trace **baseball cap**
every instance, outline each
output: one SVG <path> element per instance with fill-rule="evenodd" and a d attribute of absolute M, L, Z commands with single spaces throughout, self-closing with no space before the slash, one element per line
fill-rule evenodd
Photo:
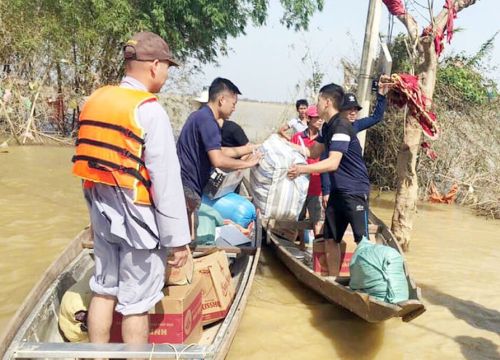
<path fill-rule="evenodd" d="M 180 64 L 173 56 L 167 43 L 158 35 L 152 32 L 139 32 L 132 36 L 132 38 L 127 41 L 123 48 L 124 57 L 126 60 L 149 61 L 158 60 L 163 61 L 167 61 L 174 66 L 179 66 Z"/>
<path fill-rule="evenodd" d="M 192 99 L 192 100 L 197 102 L 200 103 L 208 103 L 209 98 L 208 91 L 209 90 L 203 90 L 198 96 Z"/>
<path fill-rule="evenodd" d="M 341 110 L 345 110 L 353 108 L 357 108 L 355 109 L 360 110 L 363 108 L 358 104 L 355 94 L 351 93 L 347 93 L 344 95 L 343 104 L 342 102 Z"/>
<path fill-rule="evenodd" d="M 306 113 L 306 115 L 310 117 L 319 117 L 318 110 L 317 112 L 317 107 L 315 105 L 311 105 L 307 108 Z"/>

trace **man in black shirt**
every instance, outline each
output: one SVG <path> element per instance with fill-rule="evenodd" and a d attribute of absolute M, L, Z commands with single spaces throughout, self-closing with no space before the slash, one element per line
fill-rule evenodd
<path fill-rule="evenodd" d="M 238 147 L 246 145 L 249 143 L 248 137 L 246 135 L 243 129 L 236 122 L 229 120 L 224 120 L 221 130 L 222 140 L 222 147 Z"/>
<path fill-rule="evenodd" d="M 364 236 L 368 237 L 368 198 L 370 186 L 367 171 L 362 155 L 362 150 L 354 128 L 348 120 L 341 117 L 339 112 L 344 96 L 343 88 L 334 83 L 323 86 L 320 90 L 317 107 L 320 115 L 326 122 L 323 126 L 321 135 L 311 147 L 305 149 L 307 157 L 315 157 L 327 151 L 329 157 L 314 164 L 292 166 L 289 170 L 288 177 L 293 179 L 302 174 L 330 172 L 331 192 L 325 212 L 325 222 L 324 233 L 327 265 L 330 275 L 338 276 L 340 266 L 340 242 L 349 223 L 351 225 L 356 243 L 359 243 Z"/>

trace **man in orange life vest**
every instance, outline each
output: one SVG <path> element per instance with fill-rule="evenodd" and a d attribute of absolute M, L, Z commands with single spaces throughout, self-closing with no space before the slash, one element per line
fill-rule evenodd
<path fill-rule="evenodd" d="M 163 296 L 162 292 L 167 253 L 173 254 L 168 266 L 181 267 L 186 261 L 190 237 L 180 173 L 174 138 L 169 118 L 153 94 L 159 92 L 167 79 L 169 67 L 179 65 L 172 57 L 168 44 L 159 36 L 150 32 L 142 32 L 134 35 L 124 46 L 125 70 L 126 75 L 119 86 L 105 86 L 94 92 L 87 101 L 80 115 L 76 154 L 73 158 L 73 173 L 83 179 L 84 195 L 88 205 L 94 236 L 95 272 L 90 281 L 93 296 L 89 307 L 88 324 L 90 341 L 96 343 L 109 342 L 114 309 L 123 315 L 122 334 L 124 342 L 132 344 L 142 344 L 148 341 L 149 325 L 147 313 Z"/>

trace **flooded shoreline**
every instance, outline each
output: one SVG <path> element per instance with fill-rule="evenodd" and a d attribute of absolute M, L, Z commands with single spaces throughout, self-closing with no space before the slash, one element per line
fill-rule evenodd
<path fill-rule="evenodd" d="M 411 274 L 421 288 L 427 312 L 410 323 L 404 323 L 397 319 L 392 319 L 382 324 L 368 324 L 344 309 L 330 303 L 300 284 L 268 249 L 264 249 L 247 308 L 227 359 L 307 359 L 311 358 L 374 359 L 441 359 L 446 358 L 491 359 L 500 358 L 500 296 L 500 275 L 497 270 L 500 259 L 498 239 L 499 220 L 487 220 L 474 216 L 470 210 L 455 206 L 424 204 L 420 204 L 414 227 L 412 244 L 407 259 Z M 0 253 L 2 257 L 0 264 L 0 332 L 4 331 L 8 321 L 43 272 L 67 244 L 89 221 L 78 180 L 70 175 L 72 149 L 68 147 L 9 147 L 9 153 L 0 155 Z M 373 196 L 371 202 L 372 210 L 384 221 L 389 222 L 392 215 L 393 194 L 384 193 L 379 197 Z"/>

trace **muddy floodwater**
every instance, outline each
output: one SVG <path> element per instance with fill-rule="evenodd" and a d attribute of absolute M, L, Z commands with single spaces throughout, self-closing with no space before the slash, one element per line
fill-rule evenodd
<path fill-rule="evenodd" d="M 369 324 L 337 306 L 328 303 L 296 281 L 271 252 L 264 251 L 245 314 L 228 356 L 231 359 L 500 359 L 500 222 L 476 217 L 466 209 L 455 206 L 421 204 L 415 223 L 411 251 L 407 256 L 410 271 L 422 290 L 427 312 L 408 324 L 395 319 L 380 324 Z M 4 330 L 9 320 L 42 273 L 66 245 L 88 222 L 87 212 L 82 198 L 78 180 L 70 175 L 72 148 L 46 147 L 10 147 L 8 153 L 0 153 L 0 333 Z M 371 203 L 373 211 L 385 221 L 389 221 L 392 211 L 393 194 L 373 195 Z"/>

